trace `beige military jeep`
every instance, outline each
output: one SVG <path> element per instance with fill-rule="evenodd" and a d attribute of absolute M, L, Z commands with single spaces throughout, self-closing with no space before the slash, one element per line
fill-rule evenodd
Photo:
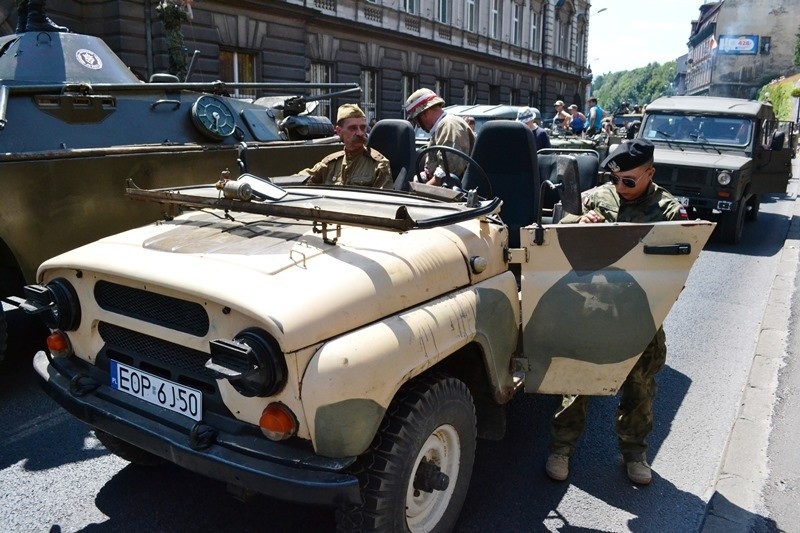
<path fill-rule="evenodd" d="M 153 464 L 166 460 L 239 488 L 293 501 L 336 506 L 341 530 L 404 531 L 445 531 L 453 528 L 470 484 L 477 437 L 502 438 L 505 404 L 522 388 L 529 393 L 614 394 L 672 306 L 714 225 L 701 221 L 650 224 L 538 225 L 533 221 L 516 229 L 503 218 L 513 205 L 536 206 L 535 198 L 519 195 L 501 200 L 419 186 L 417 193 L 343 187 L 285 186 L 246 174 L 223 184 L 173 190 L 129 190 L 130 196 L 164 203 L 176 217 L 103 239 L 48 260 L 38 269 L 38 285 L 27 287 L 26 309 L 44 315 L 50 328 L 49 351 L 36 354 L 34 365 L 48 393 L 70 412 L 93 427 L 99 440 L 112 452 L 134 463 Z M 504 179 L 487 169 L 490 181 Z"/>

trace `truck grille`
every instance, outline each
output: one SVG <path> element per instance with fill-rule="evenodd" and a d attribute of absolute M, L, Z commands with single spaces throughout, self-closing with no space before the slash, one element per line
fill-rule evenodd
<path fill-rule="evenodd" d="M 96 283 L 94 290 L 94 296 L 98 305 L 105 310 L 199 337 L 205 336 L 209 329 L 209 317 L 204 307 L 200 304 L 113 283 L 101 280 Z"/>
<path fill-rule="evenodd" d="M 664 187 L 674 195 L 692 197 L 701 196 L 704 188 L 710 186 L 709 178 L 710 174 L 709 169 L 664 166 L 656 165 L 655 182 Z"/>

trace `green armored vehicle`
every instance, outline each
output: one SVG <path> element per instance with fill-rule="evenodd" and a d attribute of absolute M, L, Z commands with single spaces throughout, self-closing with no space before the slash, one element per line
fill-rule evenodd
<path fill-rule="evenodd" d="M 329 119 L 307 115 L 305 98 L 274 98 L 267 95 L 308 94 L 313 89 L 361 94 L 358 86 L 349 85 L 183 83 L 168 75 L 156 75 L 157 82 L 145 83 L 139 80 L 101 40 L 92 36 L 69 33 L 29 32 L 0 38 L 0 185 L 3 191 L 0 228 L 0 360 L 6 348 L 6 313 L 15 313 L 24 283 L 34 279 L 36 267 L 47 257 L 113 233 L 153 221 L 160 216 L 159 208 L 125 200 L 123 193 L 127 178 L 144 187 L 214 182 L 226 167 L 238 175 L 240 145 L 248 144 L 248 169 L 264 175 L 282 175 L 307 167 L 341 146 Z M 246 89 L 264 97 L 247 100 L 228 96 L 237 89 Z"/>
<path fill-rule="evenodd" d="M 796 155 L 792 137 L 793 123 L 777 121 L 770 104 L 752 100 L 698 96 L 661 97 L 647 106 L 639 135 L 655 143 L 655 181 L 681 200 L 693 217 L 719 221 L 718 229 L 720 240 L 734 245 L 740 241 L 745 220 L 755 220 L 758 214 L 761 194 L 785 192 L 791 175 L 791 159 Z"/>
<path fill-rule="evenodd" d="M 33 364 L 47 392 L 68 411 L 91 425 L 100 441 L 112 452 L 135 463 L 156 464 L 166 460 L 242 489 L 300 502 L 336 506 L 340 530 L 395 531 L 451 531 L 469 487 L 477 437 L 500 438 L 505 430 L 504 406 L 522 386 L 529 393 L 614 395 L 673 305 L 714 224 L 702 220 L 645 224 L 539 225 L 537 208 L 541 191 L 532 132 L 519 122 L 493 121 L 482 127 L 464 183 L 477 185 L 466 192 L 414 184 L 411 193 L 351 187 L 284 186 L 247 174 L 219 186 L 127 191 L 133 198 L 158 202 L 181 214 L 157 223 L 103 239 L 48 260 L 38 270 L 38 285 L 26 287 L 26 310 L 43 315 L 51 329 L 48 353 L 38 352 Z M 563 156 L 564 208 L 578 209 L 577 162 Z M 490 149 L 502 141 L 508 150 Z M 482 199 L 475 191 L 493 191 Z"/>

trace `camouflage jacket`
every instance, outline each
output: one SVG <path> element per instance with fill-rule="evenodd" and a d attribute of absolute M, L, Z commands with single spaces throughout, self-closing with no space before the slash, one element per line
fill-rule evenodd
<path fill-rule="evenodd" d="M 343 150 L 329 155 L 313 167 L 302 170 L 300 174 L 311 176 L 311 183 L 330 185 L 345 185 L 368 186 L 383 188 L 393 188 L 393 182 L 389 162 L 384 156 L 374 149 L 365 148 L 363 152 L 348 158 Z"/>
<path fill-rule="evenodd" d="M 619 197 L 613 184 L 609 182 L 586 191 L 582 195 L 583 213 L 593 210 L 599 214 L 608 222 L 623 222 L 644 223 L 686 219 L 687 215 L 683 206 L 667 191 L 654 183 L 651 183 L 646 193 L 641 197 L 632 201 L 627 201 Z M 581 215 L 568 214 L 561 219 L 561 223 L 577 223 Z"/>
<path fill-rule="evenodd" d="M 156 9 L 159 17 L 163 22 L 164 26 L 167 31 L 179 31 L 183 22 L 187 22 L 189 19 L 187 12 L 182 6 L 176 4 L 170 0 L 163 0 L 157 5 Z"/>
<path fill-rule="evenodd" d="M 474 133 L 467 123 L 460 117 L 446 113 L 438 122 L 432 132 L 428 146 L 438 145 L 455 148 L 470 156 L 476 139 Z M 425 166 L 431 175 L 438 165 L 461 178 L 467 167 L 467 161 L 455 155 L 447 154 L 447 168 L 443 165 L 442 153 L 437 152 L 434 154 L 429 154 Z"/>

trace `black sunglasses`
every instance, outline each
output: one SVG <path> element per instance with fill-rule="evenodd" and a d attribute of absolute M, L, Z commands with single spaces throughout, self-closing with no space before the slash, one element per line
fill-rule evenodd
<path fill-rule="evenodd" d="M 635 179 L 628 177 L 620 177 L 610 172 L 608 176 L 612 184 L 617 185 L 620 181 L 626 188 L 634 188 L 642 177 L 650 168 L 649 166 L 640 176 Z"/>

